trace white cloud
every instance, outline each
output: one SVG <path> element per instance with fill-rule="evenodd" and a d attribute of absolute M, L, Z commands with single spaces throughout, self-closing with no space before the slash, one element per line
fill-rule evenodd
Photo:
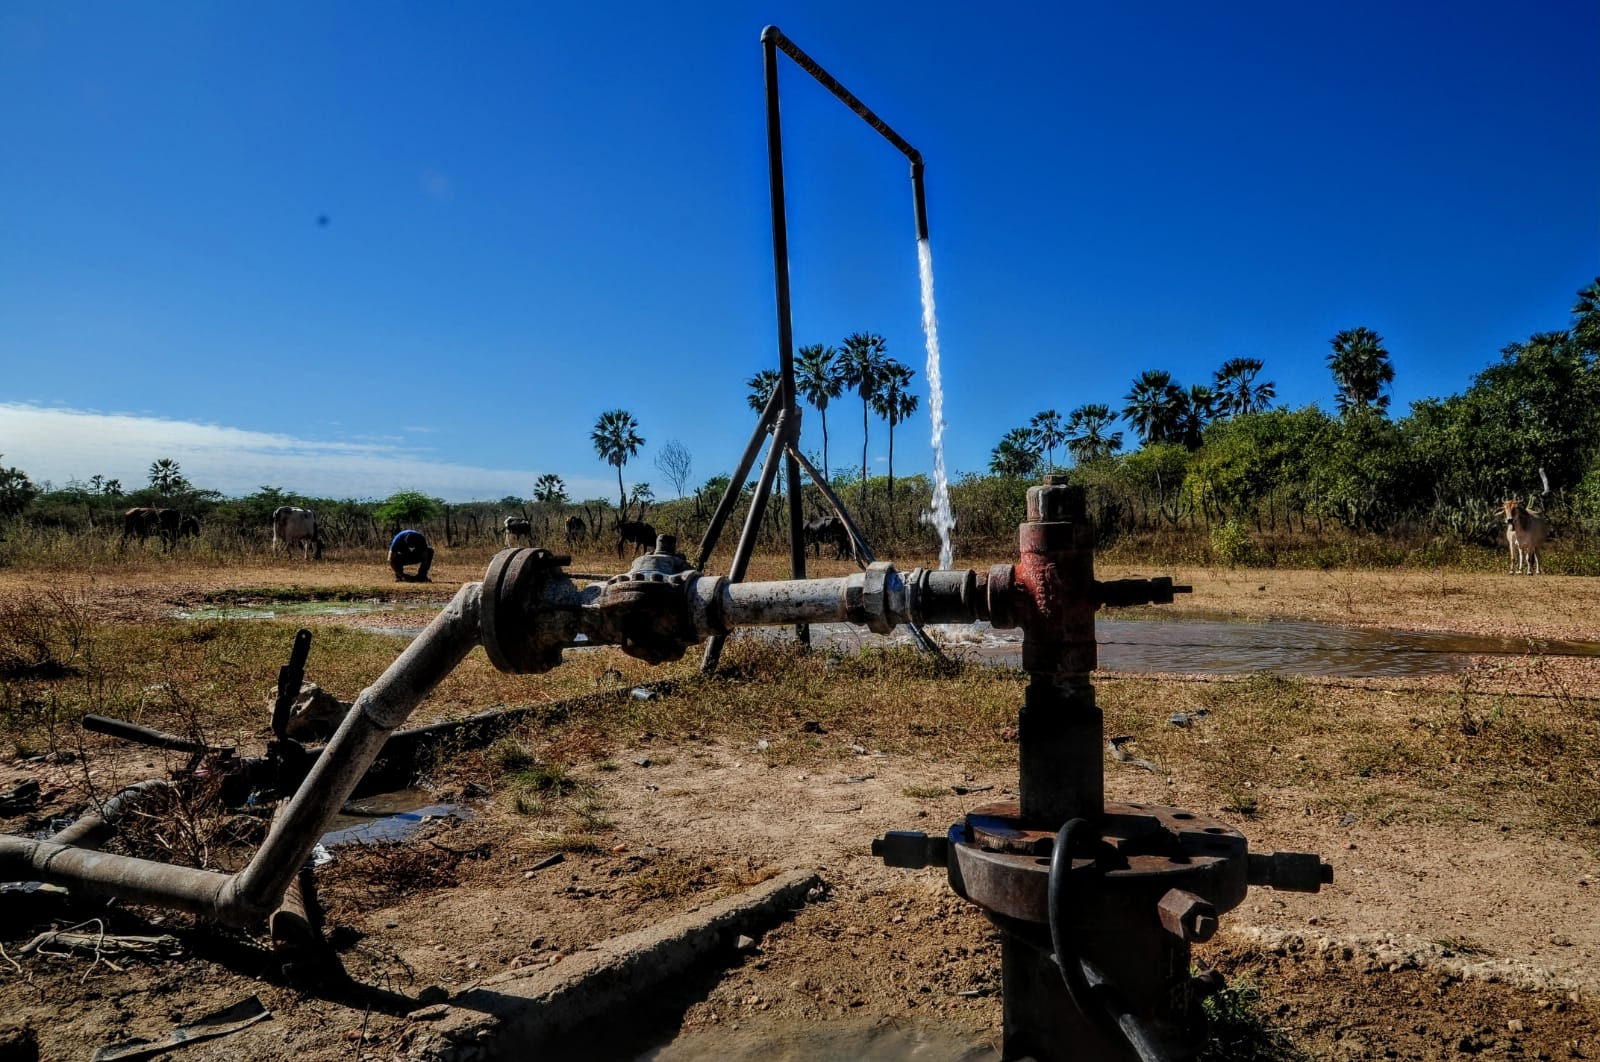
<path fill-rule="evenodd" d="M 149 465 L 158 458 L 173 458 L 191 483 L 232 495 L 248 494 L 266 484 L 314 496 L 380 498 L 402 489 L 415 489 L 452 501 L 485 500 L 530 493 L 537 473 L 523 469 L 486 469 L 433 458 L 434 451 L 406 447 L 401 436 L 337 441 L 315 440 L 139 414 L 105 413 L 0 402 L 0 452 L 6 465 L 18 466 L 36 482 L 50 481 L 58 488 L 74 477 L 84 481 L 94 474 L 120 479 L 126 490 L 144 486 Z M 616 485 L 605 478 L 562 476 L 573 498 L 610 496 Z"/>

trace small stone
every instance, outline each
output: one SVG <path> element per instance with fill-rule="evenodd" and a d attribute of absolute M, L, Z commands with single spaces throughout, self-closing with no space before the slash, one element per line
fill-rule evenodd
<path fill-rule="evenodd" d="M 765 739 L 759 739 L 756 743 L 755 747 L 757 751 L 767 751 L 770 747 L 769 742 Z"/>
<path fill-rule="evenodd" d="M 756 947 L 756 941 L 748 935 L 740 934 L 735 941 L 735 951 L 743 953 L 754 951 Z"/>
<path fill-rule="evenodd" d="M 1513 1019 L 1507 1021 L 1507 1030 L 1513 1033 L 1523 1033 L 1526 1028 L 1525 1023 L 1520 1019 Z"/>
<path fill-rule="evenodd" d="M 448 991 L 440 986 L 434 985 L 422 989 L 418 996 L 418 1003 L 423 1006 L 445 1002 L 448 998 Z"/>
<path fill-rule="evenodd" d="M 649 756 L 645 755 L 634 758 L 633 761 L 637 766 L 648 768 L 647 767 L 651 766 L 651 760 Z"/>

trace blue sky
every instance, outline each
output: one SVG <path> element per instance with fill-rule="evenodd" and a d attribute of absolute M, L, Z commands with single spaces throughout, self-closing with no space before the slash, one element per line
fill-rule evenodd
<path fill-rule="evenodd" d="M 730 469 L 752 428 L 744 379 L 777 362 L 759 31 L 774 22 L 924 153 L 953 471 L 982 470 L 998 437 L 1042 409 L 1121 401 L 1140 370 L 1168 369 L 1181 384 L 1204 383 L 1228 357 L 1260 356 L 1284 404 L 1333 406 L 1325 355 L 1334 332 L 1363 324 L 1383 334 L 1395 365 L 1394 406 L 1458 391 L 1509 342 L 1567 323 L 1575 292 L 1600 272 L 1600 4 L 1410 4 L 505 4 L 339 3 L 109 5 L 19 0 L 0 10 L 0 455 L 42 480 L 102 474 L 139 484 L 151 460 L 172 456 L 199 484 L 241 494 L 264 482 L 312 493 L 375 498 L 412 486 L 453 499 L 530 493 L 535 474 L 558 472 L 579 496 L 615 494 L 615 478 L 587 440 L 599 412 L 630 409 L 648 442 L 625 476 L 667 486 L 652 462 L 658 444 L 678 438 L 692 451 L 696 481 Z M 877 331 L 926 380 L 906 161 L 785 58 L 781 71 L 796 343 L 836 342 L 853 330 Z M 831 464 L 860 462 L 860 415 L 847 398 L 830 407 Z M 924 411 L 896 433 L 896 472 L 931 468 Z M 875 421 L 870 454 L 880 471 L 887 437 Z M 804 445 L 822 445 L 814 414 Z"/>

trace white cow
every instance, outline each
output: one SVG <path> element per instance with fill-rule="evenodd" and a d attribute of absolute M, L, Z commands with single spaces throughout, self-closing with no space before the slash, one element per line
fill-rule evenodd
<path fill-rule="evenodd" d="M 1503 502 L 1501 511 L 1505 524 L 1512 574 L 1540 574 L 1539 551 L 1548 537 L 1549 523 L 1543 515 L 1527 509 L 1519 499 L 1511 499 Z"/>
<path fill-rule="evenodd" d="M 506 546 L 512 546 L 517 538 L 525 539 L 531 544 L 532 540 L 531 529 L 531 523 L 527 518 L 508 516 L 503 520 L 504 542 Z"/>
<path fill-rule="evenodd" d="M 273 512 L 273 549 L 275 553 L 281 548 L 291 548 L 297 545 L 302 546 L 304 559 L 311 559 L 313 545 L 315 548 L 315 559 L 321 559 L 323 550 L 323 544 L 317 528 L 316 515 L 312 510 L 282 505 Z"/>

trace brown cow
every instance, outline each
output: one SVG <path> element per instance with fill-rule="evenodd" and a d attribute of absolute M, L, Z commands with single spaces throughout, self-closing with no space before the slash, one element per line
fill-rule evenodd
<path fill-rule="evenodd" d="M 181 520 L 179 512 L 175 509 L 146 507 L 128 509 L 124 515 L 124 523 L 119 548 L 125 547 L 130 538 L 137 537 L 141 543 L 153 535 L 160 537 L 165 548 L 170 550 L 178 539 Z"/>

